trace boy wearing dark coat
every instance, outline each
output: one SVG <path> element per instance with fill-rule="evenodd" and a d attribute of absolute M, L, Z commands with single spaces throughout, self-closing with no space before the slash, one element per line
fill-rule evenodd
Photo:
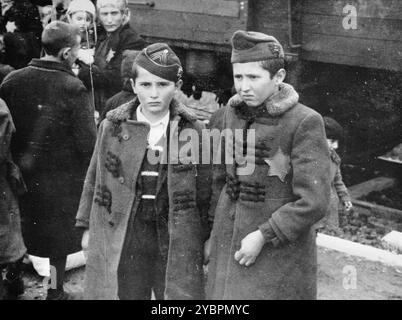
<path fill-rule="evenodd" d="M 49 257 L 51 265 L 56 268 L 57 288 L 49 288 L 47 299 L 63 299 L 69 297 L 63 290 L 64 273 L 67 255 L 80 250 L 81 233 L 75 227 L 75 216 L 78 206 L 86 170 L 89 164 L 96 137 L 96 131 L 93 108 L 90 103 L 88 92 L 82 82 L 74 75 L 71 68 L 80 47 L 80 36 L 79 29 L 66 23 L 57 21 L 49 24 L 42 33 L 42 42 L 46 55 L 41 59 L 33 59 L 29 66 L 11 73 L 5 79 L 0 88 L 0 94 L 9 107 L 17 130 L 11 145 L 13 157 L 20 168 L 28 187 L 28 191 L 20 200 L 23 222 L 24 239 L 30 254 L 41 257 Z"/>
<path fill-rule="evenodd" d="M 203 126 L 184 106 L 173 98 L 182 83 L 181 79 L 182 69 L 180 61 L 174 52 L 165 44 L 157 43 L 142 50 L 135 60 L 131 83 L 137 98 L 109 112 L 100 126 L 96 146 L 87 175 L 77 218 L 77 226 L 85 228 L 82 247 L 87 248 L 87 261 L 84 294 L 86 299 L 150 299 L 153 291 L 156 299 L 204 299 L 203 251 L 204 243 L 209 236 L 207 217 L 210 198 L 210 166 L 201 164 L 186 152 L 183 136 L 190 132 L 200 138 Z M 200 149 L 199 141 L 190 140 L 191 149 Z"/>
<path fill-rule="evenodd" d="M 82 63 L 79 73 L 79 77 L 90 91 L 94 85 L 95 95 L 95 108 L 101 115 L 107 100 L 122 89 L 121 76 L 120 70 L 123 57 L 124 50 L 140 50 L 145 46 L 145 42 L 129 24 L 130 12 L 126 0 L 98 0 L 97 5 L 98 17 L 105 32 L 99 36 L 95 49 L 94 64 L 90 66 Z"/>
<path fill-rule="evenodd" d="M 244 129 L 244 136 L 255 134 L 255 141 L 246 142 L 235 136 L 234 146 L 241 146 L 240 151 L 236 150 L 234 162 L 230 165 L 227 158 L 225 171 L 214 175 L 215 182 L 224 181 L 221 177 L 227 175 L 217 205 L 210 206 L 216 216 L 210 240 L 210 257 L 207 290 L 207 299 L 316 299 L 317 262 L 314 224 L 324 216 L 329 203 L 330 187 L 329 169 L 330 161 L 322 117 L 316 112 L 298 102 L 299 96 L 292 86 L 283 82 L 285 77 L 283 48 L 275 38 L 261 33 L 238 31 L 232 37 L 232 58 L 234 81 L 237 94 L 231 101 L 224 115 L 224 129 Z M 243 163 L 236 160 L 236 153 L 244 154 L 244 147 L 249 155 Z M 248 172 L 243 170 L 244 165 L 255 165 L 254 169 Z M 221 189 L 214 187 L 213 191 Z"/>

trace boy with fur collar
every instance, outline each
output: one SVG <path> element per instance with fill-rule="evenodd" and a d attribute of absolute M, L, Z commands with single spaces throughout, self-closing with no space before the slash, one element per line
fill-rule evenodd
<path fill-rule="evenodd" d="M 132 87 L 138 98 L 110 111 L 100 126 L 96 148 L 88 171 L 77 219 L 77 226 L 87 229 L 83 238 L 83 247 L 88 248 L 85 289 L 85 297 L 91 299 L 121 299 L 128 300 L 151 299 L 152 290 L 156 299 L 204 299 L 203 273 L 203 245 L 209 235 L 207 216 L 210 194 L 210 166 L 171 160 L 182 150 L 183 142 L 178 139 L 182 132 L 191 130 L 201 136 L 202 124 L 188 112 L 186 107 L 172 98 L 181 85 L 182 66 L 179 59 L 167 44 L 148 45 L 136 58 L 133 67 Z M 172 140 L 178 141 L 178 151 L 173 147 Z"/>
<path fill-rule="evenodd" d="M 211 205 L 211 215 L 216 216 L 210 240 L 210 256 L 207 292 L 207 299 L 316 299 L 316 271 L 317 263 L 314 224 L 324 216 L 328 206 L 330 190 L 329 167 L 330 162 L 322 117 L 314 111 L 298 102 L 299 96 L 292 86 L 283 82 L 285 77 L 283 48 L 274 37 L 255 32 L 236 31 L 232 39 L 232 57 L 234 82 L 237 93 L 231 100 L 223 119 L 224 129 L 244 129 L 242 142 L 236 135 L 233 145 L 245 147 L 252 156 L 247 158 L 247 164 L 255 164 L 253 172 L 246 173 L 241 170 L 245 164 L 236 162 L 236 156 L 232 165 L 226 160 L 225 172 L 214 174 L 214 182 L 225 181 L 221 176 L 226 174 L 226 182 L 218 198 L 217 205 Z M 255 141 L 245 143 L 244 136 L 255 133 Z M 213 191 L 222 189 L 214 186 Z"/>

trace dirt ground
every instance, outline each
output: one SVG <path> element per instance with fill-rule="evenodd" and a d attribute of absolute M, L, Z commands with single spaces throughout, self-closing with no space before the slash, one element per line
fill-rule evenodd
<path fill-rule="evenodd" d="M 379 263 L 366 260 L 323 248 L 318 248 L 318 299 L 323 300 L 391 300 L 402 300 L 402 268 L 390 267 Z M 38 276 L 33 272 L 26 271 L 24 279 L 26 287 L 25 294 L 20 298 L 23 300 L 42 300 L 46 297 L 46 293 L 42 283 L 42 278 Z M 67 291 L 75 293 L 78 299 L 82 299 L 82 287 L 84 276 L 84 268 L 79 269 L 67 272 L 67 282 L 64 287 Z"/>

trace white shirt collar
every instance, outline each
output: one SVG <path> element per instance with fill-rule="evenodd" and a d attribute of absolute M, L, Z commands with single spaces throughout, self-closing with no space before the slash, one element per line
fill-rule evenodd
<path fill-rule="evenodd" d="M 148 123 L 150 126 L 150 132 L 148 138 L 148 142 L 151 147 L 154 147 L 159 141 L 162 137 L 167 135 L 166 134 L 167 128 L 169 124 L 170 115 L 170 111 L 168 110 L 167 114 L 161 119 L 155 122 L 150 122 L 141 111 L 141 106 L 139 106 L 136 110 L 137 121 Z"/>

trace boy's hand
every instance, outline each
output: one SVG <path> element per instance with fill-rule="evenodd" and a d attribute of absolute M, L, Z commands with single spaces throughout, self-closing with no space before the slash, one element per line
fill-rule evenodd
<path fill-rule="evenodd" d="M 83 49 L 78 50 L 77 59 L 88 65 L 95 63 L 94 62 L 94 58 L 92 54 L 92 50 L 91 49 L 87 50 Z"/>
<path fill-rule="evenodd" d="M 240 265 L 251 266 L 249 265 L 253 264 L 260 253 L 265 243 L 264 237 L 260 230 L 251 233 L 246 236 L 241 242 L 241 249 L 236 252 L 234 256 L 235 260 L 239 262 Z"/>
<path fill-rule="evenodd" d="M 353 207 L 353 205 L 351 201 L 345 201 L 344 203 L 344 207 L 346 211 L 350 211 Z"/>
<path fill-rule="evenodd" d="M 211 244 L 210 237 L 204 244 L 204 265 L 208 264 L 209 263 L 209 259 L 211 250 Z"/>

